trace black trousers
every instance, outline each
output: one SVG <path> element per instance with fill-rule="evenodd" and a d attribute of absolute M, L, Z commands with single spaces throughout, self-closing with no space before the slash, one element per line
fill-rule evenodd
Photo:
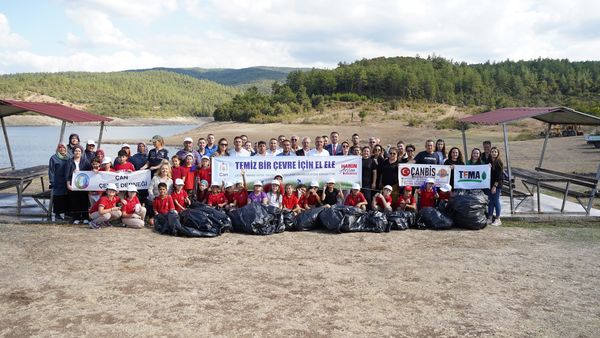
<path fill-rule="evenodd" d="M 68 191 L 68 209 L 67 214 L 75 220 L 79 220 L 82 221 L 88 219 L 89 200 L 87 191 Z"/>

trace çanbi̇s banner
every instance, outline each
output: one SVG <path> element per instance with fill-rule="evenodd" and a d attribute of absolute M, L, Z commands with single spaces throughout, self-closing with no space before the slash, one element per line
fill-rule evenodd
<path fill-rule="evenodd" d="M 442 165 L 412 164 L 398 164 L 399 186 L 419 186 L 423 184 L 427 178 L 434 178 L 436 187 L 437 186 L 450 183 L 450 176 L 451 170 L 450 166 Z"/>
<path fill-rule="evenodd" d="M 358 156 L 331 156 L 327 157 L 283 156 L 261 157 L 256 156 L 250 157 L 223 157 L 212 157 L 212 182 L 230 181 L 235 182 L 241 178 L 242 169 L 244 170 L 248 187 L 252 187 L 254 181 L 259 180 L 264 184 L 269 183 L 278 174 L 283 176 L 284 183 L 298 184 L 302 183 L 307 185 L 314 181 L 320 182 L 320 188 L 329 178 L 333 178 L 343 187 L 348 188 L 354 183 L 361 184 L 362 174 L 362 159 Z"/>
<path fill-rule="evenodd" d="M 151 183 L 151 175 L 149 170 L 138 170 L 140 171 L 128 172 L 105 172 L 101 171 L 97 173 L 90 171 L 86 171 L 74 172 L 71 185 L 75 191 L 98 191 L 105 190 L 108 183 L 115 183 L 119 191 L 126 191 L 128 184 L 135 184 L 138 190 L 144 189 L 148 189 Z"/>
<path fill-rule="evenodd" d="M 454 180 L 453 185 L 455 189 L 490 189 L 490 183 L 491 169 L 489 165 L 454 165 Z"/>

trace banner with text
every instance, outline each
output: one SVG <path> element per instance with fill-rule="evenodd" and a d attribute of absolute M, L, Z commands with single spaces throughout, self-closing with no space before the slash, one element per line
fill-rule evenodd
<path fill-rule="evenodd" d="M 82 171 L 74 173 L 71 184 L 73 190 L 82 191 L 96 191 L 105 190 L 108 183 L 115 183 L 119 191 L 126 191 L 128 184 L 135 184 L 138 190 L 147 189 L 151 184 L 151 175 L 149 170 L 138 170 L 140 171 L 128 172 L 100 172 L 96 173 L 92 171 Z"/>
<path fill-rule="evenodd" d="M 296 185 L 302 183 L 307 185 L 314 181 L 319 182 L 321 188 L 329 178 L 335 178 L 337 187 L 340 183 L 344 188 L 348 188 L 354 183 L 361 184 L 362 172 L 362 159 L 358 156 L 334 156 L 324 157 L 286 156 L 260 157 L 255 156 L 251 157 L 212 157 L 212 176 L 213 182 L 229 181 L 234 182 L 240 179 L 242 170 L 244 170 L 248 187 L 252 187 L 255 180 L 260 180 L 265 184 L 270 183 L 277 174 L 282 175 L 284 182 Z"/>
<path fill-rule="evenodd" d="M 399 186 L 419 186 L 423 184 L 427 178 L 434 178 L 436 187 L 437 186 L 450 183 L 450 176 L 451 170 L 450 166 L 442 165 L 412 164 L 398 164 Z"/>
<path fill-rule="evenodd" d="M 489 165 L 455 165 L 454 168 L 454 185 L 453 183 L 455 189 L 490 189 L 490 183 L 491 169 Z"/>

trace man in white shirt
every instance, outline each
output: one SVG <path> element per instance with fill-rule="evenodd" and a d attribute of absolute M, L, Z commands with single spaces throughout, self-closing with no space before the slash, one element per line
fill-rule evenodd
<path fill-rule="evenodd" d="M 266 142 L 264 141 L 259 141 L 257 144 L 257 152 L 253 155 L 256 156 L 267 156 L 267 149 Z"/>
<path fill-rule="evenodd" d="M 313 149 L 309 151 L 307 156 L 322 156 L 322 157 L 326 156 L 330 156 L 329 152 L 328 151 L 324 149 L 324 141 L 322 137 L 318 135 L 315 139 L 315 149 Z"/>
<path fill-rule="evenodd" d="M 275 156 L 281 152 L 281 151 L 278 147 L 278 140 L 275 138 L 271 138 L 269 142 L 269 149 L 267 149 L 267 155 L 270 156 Z"/>
<path fill-rule="evenodd" d="M 229 155 L 233 157 L 246 157 L 250 156 L 250 154 L 247 150 L 243 148 L 243 141 L 241 137 L 237 136 L 234 139 L 234 148 L 229 150 Z"/>

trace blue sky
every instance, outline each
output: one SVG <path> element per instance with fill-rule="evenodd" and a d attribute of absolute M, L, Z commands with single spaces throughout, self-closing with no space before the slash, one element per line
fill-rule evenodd
<path fill-rule="evenodd" d="M 567 58 L 571 60 L 600 60 L 600 2 L 579 0 L 519 1 L 457 0 L 441 1 L 423 0 L 419 1 L 389 0 L 372 1 L 352 0 L 254 1 L 177 0 L 0 0 L 0 73 L 77 71 L 115 71 L 136 68 L 169 67 L 239 68 L 260 65 L 306 67 L 335 67 L 337 63 L 381 56 L 425 56 L 434 54 L 457 61 L 476 62 L 546 58 Z"/>

